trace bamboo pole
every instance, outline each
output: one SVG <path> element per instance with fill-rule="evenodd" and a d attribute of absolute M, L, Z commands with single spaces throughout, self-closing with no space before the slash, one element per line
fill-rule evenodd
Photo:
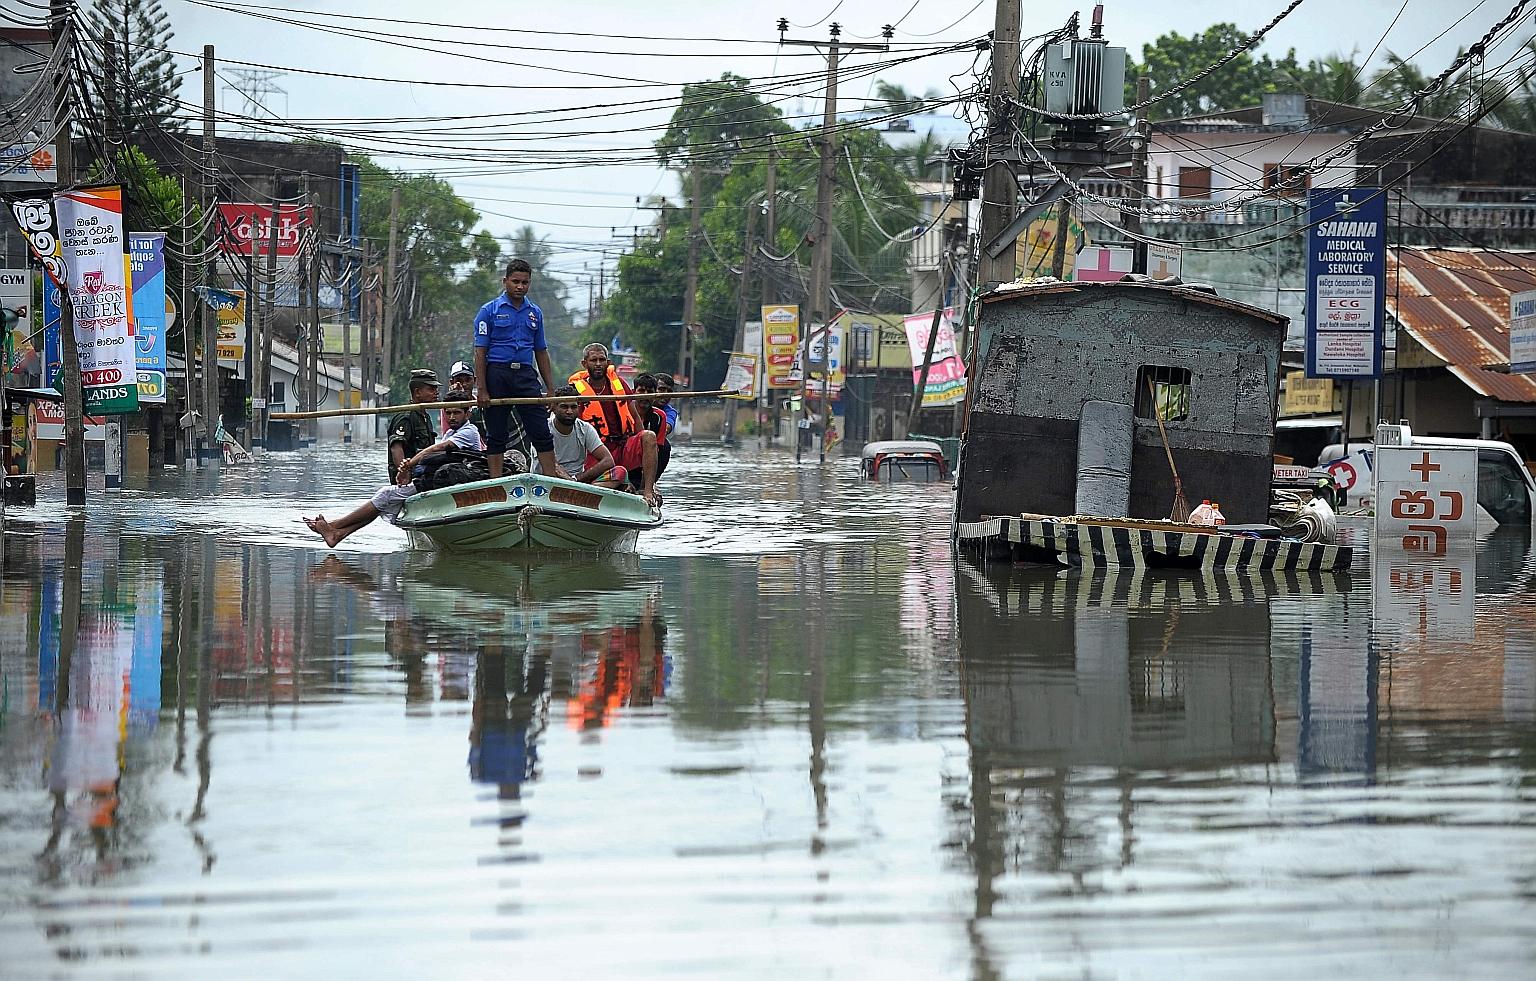
<path fill-rule="evenodd" d="M 512 406 L 547 404 L 575 400 L 583 402 L 650 400 L 708 397 L 730 397 L 742 394 L 741 390 L 722 389 L 714 391 L 654 393 L 611 395 L 515 397 L 490 399 L 486 404 Z M 403 404 L 398 405 L 302 412 L 271 413 L 270 419 L 298 420 L 393 413 L 415 409 L 472 408 L 481 404 L 474 400 L 462 400 Z"/>

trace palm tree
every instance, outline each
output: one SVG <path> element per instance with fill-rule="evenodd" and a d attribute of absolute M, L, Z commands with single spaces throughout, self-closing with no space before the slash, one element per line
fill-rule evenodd
<path fill-rule="evenodd" d="M 941 180 L 944 172 L 944 156 L 946 148 L 942 140 L 931 132 L 925 132 L 914 142 L 904 146 L 893 147 L 894 163 L 904 176 L 915 181 Z"/>
<path fill-rule="evenodd" d="M 1503 128 L 1525 133 L 1536 133 L 1536 76 L 1527 73 L 1523 78 L 1496 84 L 1495 90 L 1489 93 L 1490 101 L 1496 103 L 1491 110 L 1491 120 Z M 1536 53 L 1536 38 L 1526 42 L 1529 49 Z"/>
<path fill-rule="evenodd" d="M 1389 50 L 1386 56 L 1388 65 L 1374 74 L 1369 88 L 1372 92 L 1371 103 L 1379 105 L 1406 103 L 1416 92 L 1427 86 L 1430 80 L 1418 66 Z M 1418 107 L 1417 114 L 1438 119 L 1446 119 L 1459 113 L 1469 102 L 1478 96 L 1479 85 L 1472 81 L 1458 80 L 1425 97 Z M 1457 57 L 1465 51 L 1460 49 Z"/>
<path fill-rule="evenodd" d="M 1305 67 L 1282 71 L 1283 77 L 1313 98 L 1331 102 L 1353 105 L 1359 105 L 1363 96 L 1364 86 L 1362 81 L 1363 67 L 1356 62 L 1354 52 L 1347 56 L 1336 53 L 1309 62 Z"/>

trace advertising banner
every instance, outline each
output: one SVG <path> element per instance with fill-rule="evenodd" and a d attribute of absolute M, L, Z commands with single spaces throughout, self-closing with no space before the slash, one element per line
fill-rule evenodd
<path fill-rule="evenodd" d="M 0 181 L 19 183 L 55 184 L 57 180 L 56 148 L 54 144 L 36 144 L 22 143 L 0 148 Z"/>
<path fill-rule="evenodd" d="M 952 321 L 953 309 L 946 309 L 939 322 L 921 408 L 933 408 L 957 404 L 964 399 L 966 391 L 965 369 L 957 351 Z M 903 319 L 913 366 L 913 383 L 915 387 L 922 375 L 921 369 L 933 323 L 932 312 L 912 314 Z"/>
<path fill-rule="evenodd" d="M 797 389 L 800 385 L 800 377 L 795 370 L 800 340 L 800 322 L 798 304 L 782 305 L 763 305 L 761 309 L 764 334 L 765 362 L 765 388 L 772 390 Z"/>
<path fill-rule="evenodd" d="M 140 402 L 162 404 L 166 402 L 166 384 L 167 362 L 164 233 L 136 233 L 129 233 L 130 277 L 132 291 L 137 377 Z"/>
<path fill-rule="evenodd" d="M 271 206 L 251 203 L 224 203 L 218 205 L 221 224 L 220 250 L 230 255 L 246 256 L 254 254 L 265 257 L 270 239 Z M 311 209 L 307 206 L 283 205 L 278 208 L 278 240 L 277 255 L 281 258 L 291 258 L 298 255 L 305 230 L 313 226 Z"/>
<path fill-rule="evenodd" d="M 1374 188 L 1316 189 L 1309 192 L 1306 315 L 1306 374 L 1313 378 L 1376 378 L 1381 374 L 1385 290 L 1386 214 L 1384 192 Z"/>
<path fill-rule="evenodd" d="M 732 352 L 729 357 L 728 368 L 721 388 L 736 390 L 738 394 L 727 397 L 745 400 L 752 400 L 756 398 L 756 388 L 758 357 L 755 353 Z"/>
<path fill-rule="evenodd" d="M 61 319 L 60 303 L 62 298 L 60 288 L 53 282 L 45 277 L 43 284 L 43 319 L 44 323 L 43 374 L 43 385 L 62 392 L 61 383 L 58 378 L 62 363 L 62 352 L 59 335 Z"/>
<path fill-rule="evenodd" d="M 1536 290 L 1512 294 L 1510 301 L 1510 371 L 1515 372 L 1536 372 Z"/>
<path fill-rule="evenodd" d="M 48 199 L 14 199 L 10 204 L 12 214 L 29 247 L 48 275 L 56 283 L 62 285 L 65 278 L 65 265 L 55 208 Z"/>
<path fill-rule="evenodd" d="M 199 291 L 208 307 L 215 312 L 217 323 L 217 360 L 221 365 L 239 370 L 243 367 L 246 341 L 245 324 L 245 292 L 241 290 L 225 290 L 217 288 L 201 288 Z"/>
<path fill-rule="evenodd" d="M 3 322 L 11 323 L 4 338 L 5 359 L 0 371 L 35 371 L 36 356 L 32 340 L 32 275 L 29 269 L 18 269 L 0 269 L 0 307 L 17 319 L 10 321 L 8 315 Z"/>
<path fill-rule="evenodd" d="M 57 195 L 55 202 L 74 316 L 74 334 L 78 348 L 85 409 L 89 414 L 120 414 L 138 410 L 137 370 L 131 329 L 121 190 L 115 186 L 82 189 Z"/>
<path fill-rule="evenodd" d="M 1073 279 L 1077 282 L 1117 282 L 1134 270 L 1134 251 L 1128 248 L 1089 245 L 1083 248 L 1076 257 Z"/>
<path fill-rule="evenodd" d="M 844 353 L 846 330 L 840 317 L 824 330 L 818 324 L 813 328 L 808 339 L 810 373 L 807 384 L 807 391 L 811 398 L 820 398 L 824 383 L 830 398 L 838 398 L 846 380 L 844 365 Z M 829 376 L 824 379 L 824 372 Z"/>

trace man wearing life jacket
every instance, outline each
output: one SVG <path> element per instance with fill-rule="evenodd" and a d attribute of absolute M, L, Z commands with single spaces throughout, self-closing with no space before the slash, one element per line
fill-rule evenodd
<path fill-rule="evenodd" d="M 579 417 L 591 424 L 615 457 L 630 437 L 640 430 L 630 403 L 623 401 L 587 401 Z M 607 348 L 598 342 L 584 347 L 582 360 L 583 370 L 570 375 L 569 382 L 583 398 L 595 395 L 619 395 L 630 394 L 630 390 L 611 364 Z"/>

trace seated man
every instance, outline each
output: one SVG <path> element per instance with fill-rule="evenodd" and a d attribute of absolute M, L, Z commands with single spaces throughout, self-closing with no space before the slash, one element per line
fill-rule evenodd
<path fill-rule="evenodd" d="M 369 501 L 333 522 L 322 515 L 303 519 L 306 525 L 319 534 L 332 549 L 341 541 L 381 516 L 393 524 L 407 499 L 419 490 L 413 480 L 415 468 L 429 456 L 451 450 L 458 450 L 478 456 L 481 451 L 481 436 L 476 426 L 468 420 L 468 411 L 461 406 L 443 409 L 448 428 L 441 440 L 402 460 L 394 483 L 380 488 Z"/>
<path fill-rule="evenodd" d="M 665 468 L 670 452 L 666 439 L 670 430 L 665 412 L 650 399 L 636 399 L 631 404 L 636 421 L 643 428 L 625 442 L 616 461 L 626 469 L 631 489 L 637 490 L 652 507 L 659 506 L 661 500 L 655 489 L 655 483 Z M 658 388 L 656 376 L 644 372 L 633 379 L 632 390 L 635 394 L 655 394 Z"/>
<path fill-rule="evenodd" d="M 657 383 L 658 394 L 669 396 L 675 391 L 676 387 L 674 378 L 670 373 L 664 372 L 654 372 Z M 678 409 L 672 405 L 671 397 L 665 397 L 658 400 L 658 404 L 666 414 L 669 430 L 675 430 L 679 414 Z"/>
<path fill-rule="evenodd" d="M 555 395 L 565 400 L 554 403 L 551 424 L 554 440 L 554 451 L 559 470 L 555 476 L 609 488 L 617 488 L 626 481 L 625 468 L 615 466 L 613 456 L 594 426 L 579 417 L 584 407 L 574 386 L 565 385 L 556 390 Z"/>

